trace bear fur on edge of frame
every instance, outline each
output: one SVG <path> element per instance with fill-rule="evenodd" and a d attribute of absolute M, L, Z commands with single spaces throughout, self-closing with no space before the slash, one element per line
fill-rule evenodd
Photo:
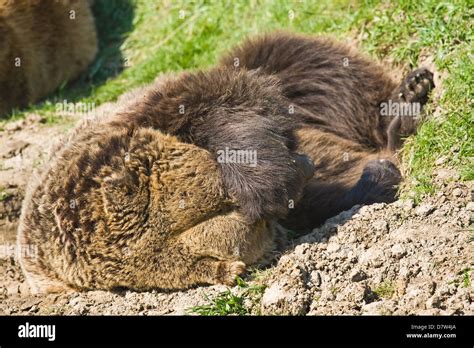
<path fill-rule="evenodd" d="M 37 101 L 46 96 L 60 86 L 63 82 L 73 80 L 92 62 L 97 52 L 97 38 L 93 15 L 88 0 L 61 0 L 57 1 L 39 0 L 0 0 L 0 118 L 11 112 L 13 108 L 26 106 Z"/>

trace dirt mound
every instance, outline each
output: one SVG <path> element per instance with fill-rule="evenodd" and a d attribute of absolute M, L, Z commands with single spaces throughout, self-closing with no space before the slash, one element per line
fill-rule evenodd
<path fill-rule="evenodd" d="M 261 304 L 263 313 L 324 315 L 331 314 L 474 314 L 473 290 L 470 278 L 473 266 L 473 229 L 468 227 L 473 221 L 474 204 L 470 201 L 473 187 L 458 183 L 449 185 L 433 197 L 427 199 L 415 208 L 412 201 L 398 201 L 392 204 L 375 204 L 370 206 L 356 207 L 329 220 L 325 225 L 300 239 L 296 247 L 282 257 L 273 271 Z"/>

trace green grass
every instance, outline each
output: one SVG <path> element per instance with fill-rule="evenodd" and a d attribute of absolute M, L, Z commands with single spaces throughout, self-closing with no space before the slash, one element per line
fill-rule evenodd
<path fill-rule="evenodd" d="M 193 307 L 188 310 L 189 313 L 196 314 L 203 316 L 215 316 L 238 315 L 245 315 L 249 314 L 247 309 L 244 306 L 244 297 L 234 295 L 229 289 L 217 295 L 215 298 L 211 299 L 206 296 L 205 299 L 210 302 L 210 304 L 198 306 Z"/>
<path fill-rule="evenodd" d="M 471 286 L 471 274 L 472 270 L 470 267 L 466 267 L 457 273 L 453 280 L 449 280 L 448 284 L 451 285 L 453 284 L 457 286 L 461 285 L 463 288 L 467 288 Z"/>
<path fill-rule="evenodd" d="M 453 284 L 457 286 L 461 285 L 461 286 L 465 288 L 469 288 L 471 285 L 471 277 L 472 269 L 469 267 L 465 268 L 459 272 L 457 274 L 455 279 L 448 282 L 449 285 Z"/>
<path fill-rule="evenodd" d="M 220 55 L 248 35 L 279 29 L 285 29 L 308 33 L 327 33 L 344 40 L 358 38 L 363 51 L 379 59 L 390 57 L 394 64 L 409 68 L 416 67 L 420 53 L 433 54 L 438 69 L 447 72 L 443 95 L 440 101 L 441 119 L 430 118 L 433 110 L 428 110 L 428 120 L 416 136 L 410 138 L 402 152 L 404 163 L 410 179 L 403 191 L 414 192 L 415 199 L 434 191 L 433 180 L 434 161 L 441 156 L 449 157 L 446 165 L 457 169 L 463 181 L 474 179 L 473 118 L 473 75 L 472 18 L 474 12 L 469 0 L 441 1 L 434 0 L 385 2 L 379 1 L 283 1 L 273 0 L 197 1 L 177 0 L 166 2 L 151 0 L 97 0 L 93 7 L 100 40 L 100 53 L 90 69 L 76 82 L 64 84 L 57 92 L 42 103 L 14 113 L 11 119 L 22 118 L 26 112 L 34 112 L 47 116 L 49 123 L 55 123 L 55 104 L 63 101 L 88 103 L 97 105 L 114 100 L 121 94 L 132 88 L 152 81 L 160 73 L 210 67 Z"/>
<path fill-rule="evenodd" d="M 217 316 L 238 315 L 240 316 L 252 314 L 251 309 L 244 305 L 245 299 L 249 299 L 254 306 L 260 299 L 266 287 L 262 285 L 250 285 L 239 277 L 236 278 L 239 292 L 237 295 L 229 289 L 220 293 L 213 298 L 209 298 L 206 294 L 205 298 L 209 303 L 205 305 L 197 306 L 187 309 L 188 313 L 201 315 L 202 316 Z"/>
<path fill-rule="evenodd" d="M 8 198 L 12 196 L 12 194 L 6 191 L 5 190 L 3 187 L 0 187 L 0 202 L 7 200 Z"/>
<path fill-rule="evenodd" d="M 386 281 L 378 285 L 373 291 L 374 294 L 379 298 L 383 298 L 388 299 L 392 297 L 395 292 L 395 288 L 393 284 L 390 282 Z"/>
<path fill-rule="evenodd" d="M 471 269 L 469 268 L 467 268 L 462 271 L 462 279 L 463 287 L 468 288 L 471 284 L 470 275 Z"/>

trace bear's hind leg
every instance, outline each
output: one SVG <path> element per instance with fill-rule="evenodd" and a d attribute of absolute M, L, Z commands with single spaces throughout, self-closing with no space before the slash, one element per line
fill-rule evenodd
<path fill-rule="evenodd" d="M 294 230 L 303 231 L 314 228 L 329 218 L 349 209 L 355 205 L 369 204 L 379 202 L 390 202 L 395 199 L 396 191 L 395 186 L 401 181 L 401 175 L 395 165 L 396 159 L 391 152 L 383 151 L 372 151 L 356 143 L 311 127 L 306 127 L 298 131 L 298 151 L 307 155 L 312 159 L 315 165 L 315 175 L 306 186 L 302 198 L 291 211 L 289 216 L 281 223 L 286 227 Z"/>
<path fill-rule="evenodd" d="M 343 199 L 342 204 L 349 208 L 355 205 L 360 204 L 387 203 L 393 202 L 395 199 L 397 190 L 397 186 L 401 180 L 401 174 L 400 172 L 394 163 L 387 159 L 370 160 L 365 167 L 359 180 L 349 192 L 347 192 Z"/>

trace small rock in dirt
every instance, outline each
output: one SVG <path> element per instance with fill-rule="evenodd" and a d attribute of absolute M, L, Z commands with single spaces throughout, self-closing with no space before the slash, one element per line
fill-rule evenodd
<path fill-rule="evenodd" d="M 400 244 L 396 244 L 392 246 L 390 250 L 392 254 L 396 259 L 400 259 L 404 256 L 405 256 L 407 252 L 406 251 L 404 247 Z"/>
<path fill-rule="evenodd" d="M 295 254 L 299 259 L 304 260 L 305 254 L 308 250 L 309 249 L 309 245 L 308 243 L 304 243 L 297 246 L 296 247 L 294 251 Z"/>
<path fill-rule="evenodd" d="M 367 275 L 364 271 L 356 269 L 354 269 L 350 274 L 350 278 L 352 282 L 358 282 L 367 279 Z"/>
<path fill-rule="evenodd" d="M 27 311 L 30 313 L 34 313 L 38 312 L 39 308 L 38 305 L 34 305 Z"/>
<path fill-rule="evenodd" d="M 337 252 L 341 247 L 338 243 L 332 242 L 330 242 L 327 247 L 327 251 L 330 253 L 335 252 Z"/>
<path fill-rule="evenodd" d="M 407 283 L 406 279 L 402 278 L 398 278 L 396 282 L 396 291 L 398 296 L 402 296 L 405 295 L 406 291 Z"/>
<path fill-rule="evenodd" d="M 360 258 L 361 265 L 362 264 L 366 264 L 374 266 L 376 268 L 382 266 L 384 260 L 383 256 L 383 252 L 379 247 L 373 246 L 365 251 Z"/>
<path fill-rule="evenodd" d="M 466 206 L 466 210 L 473 212 L 474 210 L 474 202 L 469 202 Z"/>
<path fill-rule="evenodd" d="M 16 284 L 12 284 L 14 285 L 11 285 L 6 288 L 7 292 L 7 294 L 11 296 L 11 295 L 15 295 L 19 293 L 19 286 Z"/>
<path fill-rule="evenodd" d="M 436 160 L 435 163 L 435 164 L 439 166 L 443 164 L 447 161 L 447 157 L 446 156 L 442 156 Z"/>
<path fill-rule="evenodd" d="M 446 181 L 453 180 L 455 181 L 459 179 L 460 177 L 456 170 L 451 169 L 447 169 L 443 168 L 443 169 L 438 170 L 436 174 L 436 178 L 441 181 Z"/>
<path fill-rule="evenodd" d="M 19 290 L 20 294 L 24 296 L 29 294 L 30 293 L 30 289 L 27 283 L 25 282 L 24 282 L 19 285 Z"/>
<path fill-rule="evenodd" d="M 88 306 L 86 302 L 83 298 L 79 297 L 76 297 L 69 301 L 69 305 L 76 311 L 80 314 L 85 314 L 87 311 L 87 306 Z"/>
<path fill-rule="evenodd" d="M 277 282 L 266 289 L 261 301 L 261 308 L 262 314 L 273 315 L 303 315 L 306 313 L 309 303 L 305 299 L 300 297 L 296 289 L 283 289 L 282 285 Z"/>
<path fill-rule="evenodd" d="M 310 282 L 309 280 L 310 285 L 317 287 L 321 286 L 322 282 L 322 280 L 320 272 L 316 271 L 312 271 L 310 275 Z"/>
<path fill-rule="evenodd" d="M 421 316 L 429 316 L 440 315 L 440 310 L 435 308 L 432 308 L 428 309 L 420 310 L 417 314 Z"/>
<path fill-rule="evenodd" d="M 0 157 L 5 159 L 13 157 L 21 153 L 21 152 L 30 144 L 26 142 L 21 140 L 11 140 L 10 142 L 9 140 L 1 150 Z"/>
<path fill-rule="evenodd" d="M 414 208 L 414 201 L 412 199 L 408 199 L 404 201 L 403 202 L 403 209 L 406 211 L 408 211 Z"/>
<path fill-rule="evenodd" d="M 11 132 L 18 131 L 22 129 L 24 125 L 24 120 L 18 120 L 20 121 L 10 122 L 12 123 L 7 123 L 4 128 L 7 131 Z"/>
<path fill-rule="evenodd" d="M 406 279 L 409 277 L 412 272 L 410 268 L 406 265 L 401 265 L 403 266 L 400 266 L 399 274 L 401 278 Z"/>
<path fill-rule="evenodd" d="M 41 301 L 38 299 L 28 299 L 19 307 L 20 311 L 27 311 L 35 305 L 39 305 L 37 304 Z"/>
<path fill-rule="evenodd" d="M 456 188 L 452 191 L 452 195 L 455 197 L 459 197 L 462 196 L 462 192 L 463 193 L 461 189 L 460 188 Z"/>
<path fill-rule="evenodd" d="M 415 211 L 416 215 L 423 217 L 428 215 L 432 213 L 435 209 L 434 206 L 428 203 L 424 204 L 423 204 L 416 208 Z"/>
<path fill-rule="evenodd" d="M 377 231 L 384 232 L 388 232 L 389 228 L 387 221 L 383 220 L 376 220 L 372 225 L 375 230 Z"/>
<path fill-rule="evenodd" d="M 369 315 L 380 315 L 383 311 L 383 301 L 375 301 L 377 302 L 372 302 L 368 304 L 363 305 L 361 309 L 362 313 L 362 314 Z"/>
<path fill-rule="evenodd" d="M 453 145 L 450 149 L 451 152 L 459 152 L 460 150 L 460 146 L 456 145 Z"/>
<path fill-rule="evenodd" d="M 433 296 L 429 298 L 426 302 L 426 306 L 428 309 L 433 308 L 440 308 L 441 303 L 441 299 L 438 296 L 434 295 Z"/>

